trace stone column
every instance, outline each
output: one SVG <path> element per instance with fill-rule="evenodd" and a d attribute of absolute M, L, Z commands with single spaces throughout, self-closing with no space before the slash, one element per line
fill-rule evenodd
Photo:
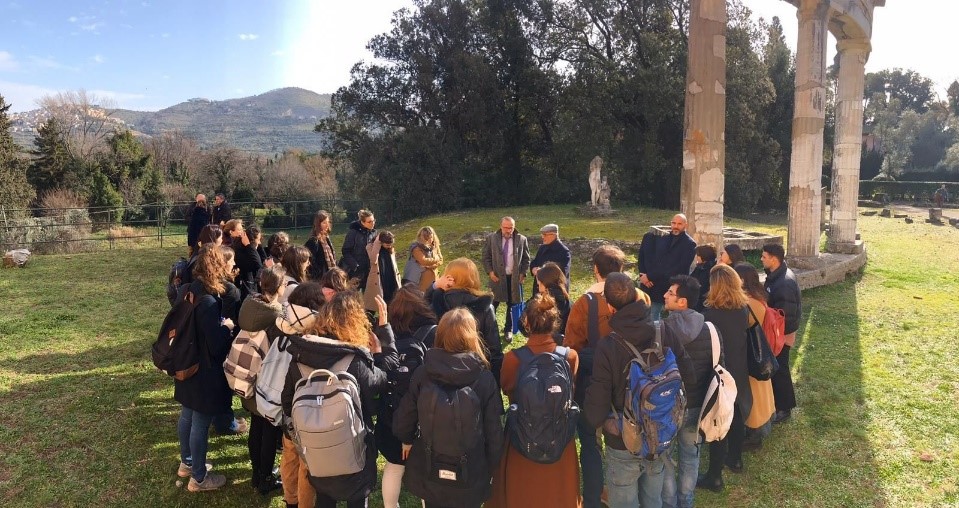
<path fill-rule="evenodd" d="M 795 108 L 792 131 L 792 147 L 789 189 L 788 252 L 791 264 L 804 265 L 815 265 L 819 252 L 821 205 L 821 183 L 823 156 L 823 140 L 826 94 L 826 45 L 829 1 L 823 0 L 802 0 L 798 11 L 799 29 L 796 63 L 796 75 Z"/>
<path fill-rule="evenodd" d="M 828 251 L 848 254 L 861 252 L 862 246 L 856 240 L 862 136 L 864 82 L 864 67 L 871 49 L 870 41 L 862 39 L 845 39 L 837 44 L 840 62 L 836 110 L 836 128 L 832 177 L 830 227 L 827 244 Z"/>
<path fill-rule="evenodd" d="M 688 231 L 698 243 L 711 242 L 718 246 L 723 245 L 724 166 L 725 160 L 724 131 L 725 127 L 726 37 L 727 10 L 725 0 L 692 0 L 690 10 L 688 65 L 686 84 L 684 124 L 683 165 L 681 184 L 681 206 L 689 221 Z"/>

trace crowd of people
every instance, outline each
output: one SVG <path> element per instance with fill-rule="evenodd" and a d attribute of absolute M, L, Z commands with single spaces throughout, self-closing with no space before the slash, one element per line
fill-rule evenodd
<path fill-rule="evenodd" d="M 231 217 L 221 196 L 213 218 L 201 194 L 190 227 L 191 255 L 178 297 L 194 299 L 198 339 L 206 357 L 193 377 L 175 381 L 174 397 L 182 406 L 178 427 L 180 458 L 178 473 L 191 492 L 219 489 L 228 481 L 206 461 L 209 426 L 220 432 L 248 432 L 252 487 L 265 496 L 281 490 L 286 506 L 363 507 L 379 482 L 385 507 L 397 508 L 402 487 L 431 507 L 690 507 L 697 487 L 721 492 L 724 471 L 744 472 L 743 452 L 761 447 L 773 424 L 787 420 L 796 404 L 788 359 L 802 313 L 799 288 L 780 245 L 764 245 L 760 259 L 767 275 L 764 283 L 737 245 L 698 245 L 686 232 L 687 220 L 681 213 L 672 218 L 670 235 L 644 235 L 638 254 L 638 279 L 624 273 L 626 254 L 614 245 L 603 245 L 591 254 L 593 284 L 575 300 L 569 294 L 571 255 L 554 223 L 541 227 L 542 245 L 531 259 L 528 239 L 517 231 L 514 218 L 504 217 L 483 246 L 481 264 L 489 284 L 484 287 L 477 263 L 467 257 L 445 261 L 436 230 L 424 226 L 400 253 L 407 261 L 400 271 L 394 233 L 377 230 L 373 212 L 360 210 L 337 251 L 333 243 L 330 213 L 318 211 L 306 244 L 293 246 L 287 233 L 273 233 L 264 246 L 259 228 Z M 674 353 L 687 402 L 678 433 L 666 453 L 645 456 L 630 451 L 622 424 L 632 351 L 651 351 L 658 347 Z M 285 353 L 276 409 L 264 407 L 257 379 L 255 396 L 240 397 L 251 423 L 232 414 L 235 369 L 223 369 L 229 355 L 250 340 L 259 340 L 263 367 Z M 698 420 L 714 366 L 709 322 L 721 339 L 720 363 L 732 376 L 738 389 L 729 433 L 705 447 Z M 770 380 L 754 379 L 747 368 L 747 330 L 762 323 L 768 306 L 785 314 L 785 344 L 776 357 L 780 367 Z M 346 425 L 354 425 L 355 453 L 343 453 L 339 447 L 317 452 L 305 422 L 339 397 L 353 398 Z M 538 427 L 529 407 L 554 395 L 568 397 L 567 403 L 546 410 L 551 421 Z M 348 388 L 305 396 L 319 374 Z M 531 436 L 534 428 L 560 434 L 551 447 Z M 709 449 L 707 471 L 700 475 L 700 449 Z M 526 342 L 503 354 L 521 331 Z M 387 461 L 380 478 L 377 473 L 377 455 Z M 495 314 L 501 303 L 506 307 L 502 326 Z"/>

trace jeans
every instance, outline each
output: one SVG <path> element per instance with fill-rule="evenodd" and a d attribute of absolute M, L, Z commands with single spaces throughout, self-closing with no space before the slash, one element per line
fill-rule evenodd
<path fill-rule="evenodd" d="M 661 302 L 651 302 L 650 307 L 650 319 L 653 321 L 660 321 L 662 313 L 665 304 Z"/>
<path fill-rule="evenodd" d="M 649 462 L 625 450 L 618 450 L 607 447 L 606 452 L 607 465 L 606 474 L 606 481 L 610 508 L 635 508 L 641 505 L 644 508 L 661 508 L 662 502 L 665 456 Z"/>
<path fill-rule="evenodd" d="M 663 506 L 669 508 L 692 508 L 694 504 L 694 493 L 698 476 L 700 457 L 699 408 L 687 408 L 684 423 L 677 437 L 677 444 L 674 448 L 678 450 L 678 464 L 671 452 L 665 463 L 665 476 L 663 486 Z"/>
<path fill-rule="evenodd" d="M 596 436 L 596 430 L 587 423 L 584 414 L 580 413 L 577 423 L 577 432 L 580 442 L 580 459 L 583 482 L 583 508 L 601 508 L 600 500 L 604 482 L 603 460 L 600 445 Z"/>
<path fill-rule="evenodd" d="M 235 417 L 232 407 L 228 412 L 214 416 L 213 421 L 214 427 L 218 435 L 224 435 L 233 434 L 235 429 L 234 427 Z"/>
<path fill-rule="evenodd" d="M 207 472 L 206 467 L 206 458 L 208 446 L 208 435 L 210 426 L 214 416 L 200 413 L 183 406 L 178 423 L 178 433 L 180 448 L 180 458 L 182 463 L 198 466 L 192 468 L 192 478 L 198 482 L 202 482 Z"/>

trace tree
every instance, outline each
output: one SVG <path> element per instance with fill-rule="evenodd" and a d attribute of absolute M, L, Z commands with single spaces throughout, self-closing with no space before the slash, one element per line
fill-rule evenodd
<path fill-rule="evenodd" d="M 105 151 L 107 138 L 112 134 L 117 124 L 113 117 L 114 112 L 112 100 L 89 93 L 84 90 L 64 92 L 42 97 L 38 104 L 47 117 L 56 117 L 66 135 L 67 146 L 72 158 L 88 162 L 94 154 Z"/>
<path fill-rule="evenodd" d="M 39 194 L 60 187 L 70 189 L 79 189 L 88 186 L 83 175 L 78 174 L 75 170 L 79 166 L 74 164 L 67 147 L 64 129 L 57 117 L 50 117 L 39 127 L 34 140 L 35 149 L 31 152 L 34 157 L 28 172 L 28 178 Z"/>
<path fill-rule="evenodd" d="M 780 163 L 773 171 L 776 180 L 774 184 L 776 191 L 763 196 L 760 200 L 761 206 L 783 208 L 788 201 L 792 135 L 792 119 L 794 115 L 795 87 L 795 61 L 794 56 L 786 43 L 782 25 L 778 17 L 774 17 L 768 28 L 766 42 L 763 51 L 763 61 L 767 69 L 767 75 L 772 85 L 775 94 L 772 102 L 766 110 L 765 120 L 769 137 L 778 144 Z"/>
<path fill-rule="evenodd" d="M 947 90 L 948 103 L 949 107 L 949 112 L 955 116 L 959 116 L 959 80 L 954 80 L 949 86 Z"/>
<path fill-rule="evenodd" d="M 27 165 L 20 155 L 20 150 L 13 139 L 11 132 L 11 123 L 8 113 L 11 106 L 5 102 L 4 96 L 0 95 L 0 210 L 10 209 L 15 210 L 21 210 L 27 207 L 36 197 L 36 192 L 27 179 L 26 171 Z"/>

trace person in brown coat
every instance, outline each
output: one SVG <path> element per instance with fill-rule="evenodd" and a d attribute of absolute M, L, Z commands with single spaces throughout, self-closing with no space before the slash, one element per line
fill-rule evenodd
<path fill-rule="evenodd" d="M 554 508 L 577 508 L 582 506 L 579 488 L 579 466 L 574 439 L 570 439 L 560 459 L 553 464 L 541 464 L 525 458 L 507 439 L 507 447 L 493 481 L 493 496 L 484 506 L 496 508 L 547 506 Z M 547 294 L 539 294 L 530 301 L 523 316 L 524 325 L 530 334 L 526 346 L 535 354 L 554 351 L 557 346 L 553 339 L 553 333 L 560 321 L 559 312 L 552 297 Z M 512 351 L 505 355 L 501 375 L 502 391 L 511 399 L 520 374 L 520 360 L 516 353 Z M 579 366 L 578 356 L 575 350 L 569 349 L 567 359 L 574 379 Z"/>

